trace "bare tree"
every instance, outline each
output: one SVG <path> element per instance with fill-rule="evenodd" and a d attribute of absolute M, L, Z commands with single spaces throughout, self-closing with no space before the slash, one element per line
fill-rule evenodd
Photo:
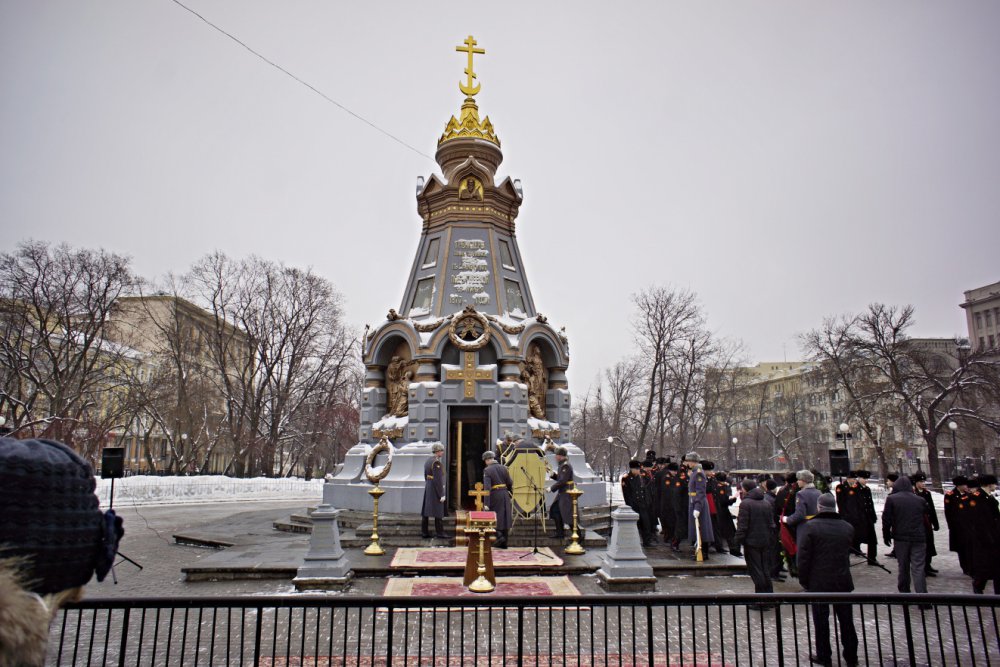
<path fill-rule="evenodd" d="M 666 369 L 667 363 L 675 353 L 678 345 L 689 338 L 692 331 L 701 325 L 702 320 L 695 295 L 688 291 L 656 286 L 641 291 L 632 297 L 637 310 L 632 322 L 634 334 L 645 367 L 646 387 L 645 405 L 640 416 L 638 439 L 639 448 L 645 447 L 652 421 L 654 433 L 658 431 L 662 443 L 669 408 L 668 401 Z"/>
<path fill-rule="evenodd" d="M 343 402 L 353 401 L 345 392 L 354 385 L 357 370 L 356 337 L 342 323 L 341 298 L 329 282 L 313 273 L 254 258 L 237 262 L 218 252 L 203 259 L 192 269 L 188 282 L 211 312 L 215 323 L 210 345 L 227 411 L 224 421 L 235 449 L 230 469 L 238 474 L 278 474 L 288 471 L 304 457 L 301 448 L 319 439 L 317 415 Z"/>
<path fill-rule="evenodd" d="M 103 335 L 116 298 L 132 291 L 137 283 L 126 258 L 103 250 L 76 249 L 30 240 L 0 257 L 0 367 L 3 383 L 0 393 L 0 413 L 6 414 L 15 436 L 52 438 L 68 443 L 94 462 L 110 431 L 121 426 L 128 402 L 128 374 L 136 361 L 134 352 L 124 343 L 110 344 Z"/>
<path fill-rule="evenodd" d="M 941 475 L 937 441 L 951 419 L 980 424 L 1000 433 L 1000 419 L 986 407 L 997 395 L 999 362 L 984 351 L 967 354 L 967 346 L 958 341 L 947 350 L 933 349 L 909 337 L 908 331 L 914 322 L 913 306 L 896 307 L 873 303 L 859 316 L 824 326 L 818 336 L 808 336 L 809 346 L 816 355 L 827 360 L 839 385 L 844 387 L 856 415 L 873 441 L 879 442 L 880 416 L 895 411 L 906 415 L 917 427 L 927 447 L 930 471 L 935 483 L 940 484 Z M 879 464 L 885 466 L 883 452 Z"/>

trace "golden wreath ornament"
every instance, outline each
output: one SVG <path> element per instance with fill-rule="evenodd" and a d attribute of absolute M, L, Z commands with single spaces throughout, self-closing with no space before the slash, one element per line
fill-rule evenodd
<path fill-rule="evenodd" d="M 381 439 L 369 452 L 366 458 L 364 472 L 367 479 L 373 484 L 377 484 L 389 474 L 393 460 L 394 448 L 388 438 L 384 434 Z M 373 467 L 376 457 L 383 452 L 387 453 L 387 461 L 381 466 Z"/>
<path fill-rule="evenodd" d="M 490 333 L 489 320 L 481 313 L 477 312 L 473 306 L 466 306 L 462 313 L 453 318 L 449 328 L 449 337 L 456 347 L 463 351 L 475 351 L 484 347 L 490 341 Z"/>

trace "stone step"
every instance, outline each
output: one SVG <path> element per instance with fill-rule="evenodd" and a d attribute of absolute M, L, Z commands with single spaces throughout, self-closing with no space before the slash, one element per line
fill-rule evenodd
<path fill-rule="evenodd" d="M 597 506 L 583 509 L 579 518 L 581 528 L 606 537 L 610 535 L 611 521 L 607 506 Z M 421 516 L 412 514 L 379 514 L 380 529 L 384 530 L 388 536 L 391 526 L 400 531 L 420 535 Z M 311 507 L 291 515 L 287 520 L 272 522 L 275 530 L 299 533 L 311 533 L 311 513 L 316 507 Z M 343 510 L 337 519 L 341 529 L 357 529 L 366 524 L 370 533 L 372 515 L 371 511 Z M 459 529 L 465 522 L 464 510 L 457 515 L 453 512 L 444 517 L 444 527 L 448 535 L 458 531 L 460 537 L 464 539 Z"/>
<path fill-rule="evenodd" d="M 379 539 L 383 547 L 394 546 L 467 546 L 465 535 L 457 535 L 452 539 L 422 538 L 419 533 L 383 532 L 380 527 Z M 364 547 L 371 542 L 371 525 L 367 524 L 357 530 L 349 529 L 341 529 L 341 541 L 344 548 L 353 547 Z M 585 531 L 582 543 L 586 548 L 607 548 L 607 539 L 593 531 Z M 531 547 L 537 543 L 531 533 L 524 535 L 510 534 L 508 542 L 510 546 Z M 550 535 L 538 534 L 537 545 L 561 548 L 569 544 L 569 539 L 558 540 Z"/>

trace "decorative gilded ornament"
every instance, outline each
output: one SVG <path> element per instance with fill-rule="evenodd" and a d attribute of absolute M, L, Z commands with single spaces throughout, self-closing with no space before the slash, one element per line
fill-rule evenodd
<path fill-rule="evenodd" d="M 506 333 L 514 335 L 522 333 L 525 328 L 525 324 L 511 325 L 505 323 L 497 317 L 490 315 L 484 315 L 488 320 L 496 324 Z"/>
<path fill-rule="evenodd" d="M 475 355 L 471 352 L 465 352 L 465 359 L 463 367 L 458 370 L 445 370 L 445 380 L 462 380 L 464 383 L 464 398 L 475 398 L 475 381 L 488 381 L 493 379 L 493 374 L 491 370 L 477 369 L 475 363 Z"/>
<path fill-rule="evenodd" d="M 369 452 L 365 462 L 365 475 L 370 483 L 377 484 L 389 474 L 393 459 L 394 448 L 386 436 L 383 435 L 380 441 Z M 387 461 L 381 466 L 373 467 L 377 455 L 383 452 L 387 453 Z"/>
<path fill-rule="evenodd" d="M 461 314 L 453 318 L 449 330 L 449 337 L 455 346 L 464 351 L 475 351 L 484 347 L 490 341 L 490 333 L 489 322 L 485 316 L 477 311 L 473 306 L 466 306 Z"/>
<path fill-rule="evenodd" d="M 477 199 L 482 201 L 484 197 L 482 183 L 476 177 L 471 176 L 461 179 L 458 195 L 460 199 Z"/>
<path fill-rule="evenodd" d="M 439 146 L 449 140 L 460 138 L 471 138 L 484 139 L 500 147 L 500 142 L 488 117 L 480 120 L 478 109 L 473 96 L 480 91 L 481 85 L 476 81 L 477 77 L 473 65 L 473 55 L 478 54 L 485 54 L 485 49 L 475 48 L 477 43 L 471 35 L 465 40 L 464 45 L 456 47 L 456 51 L 468 53 L 468 63 L 464 71 L 467 77 L 465 83 L 459 82 L 459 90 L 467 96 L 462 106 L 459 118 L 452 117 L 438 143 Z"/>

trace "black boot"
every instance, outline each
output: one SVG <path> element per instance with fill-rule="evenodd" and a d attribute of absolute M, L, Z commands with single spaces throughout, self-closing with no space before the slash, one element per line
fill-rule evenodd
<path fill-rule="evenodd" d="M 499 549 L 507 549 L 507 530 L 497 530 L 497 537 L 496 541 L 493 546 Z"/>
<path fill-rule="evenodd" d="M 554 534 L 554 538 L 558 540 L 565 540 L 565 530 L 563 525 L 561 521 L 554 519 L 555 530 Z"/>
<path fill-rule="evenodd" d="M 421 537 L 424 539 L 430 539 L 431 535 L 429 531 L 429 517 L 425 516 L 422 516 L 421 523 Z"/>
<path fill-rule="evenodd" d="M 435 538 L 447 539 L 447 536 L 444 531 L 444 526 L 442 518 L 435 518 Z"/>

